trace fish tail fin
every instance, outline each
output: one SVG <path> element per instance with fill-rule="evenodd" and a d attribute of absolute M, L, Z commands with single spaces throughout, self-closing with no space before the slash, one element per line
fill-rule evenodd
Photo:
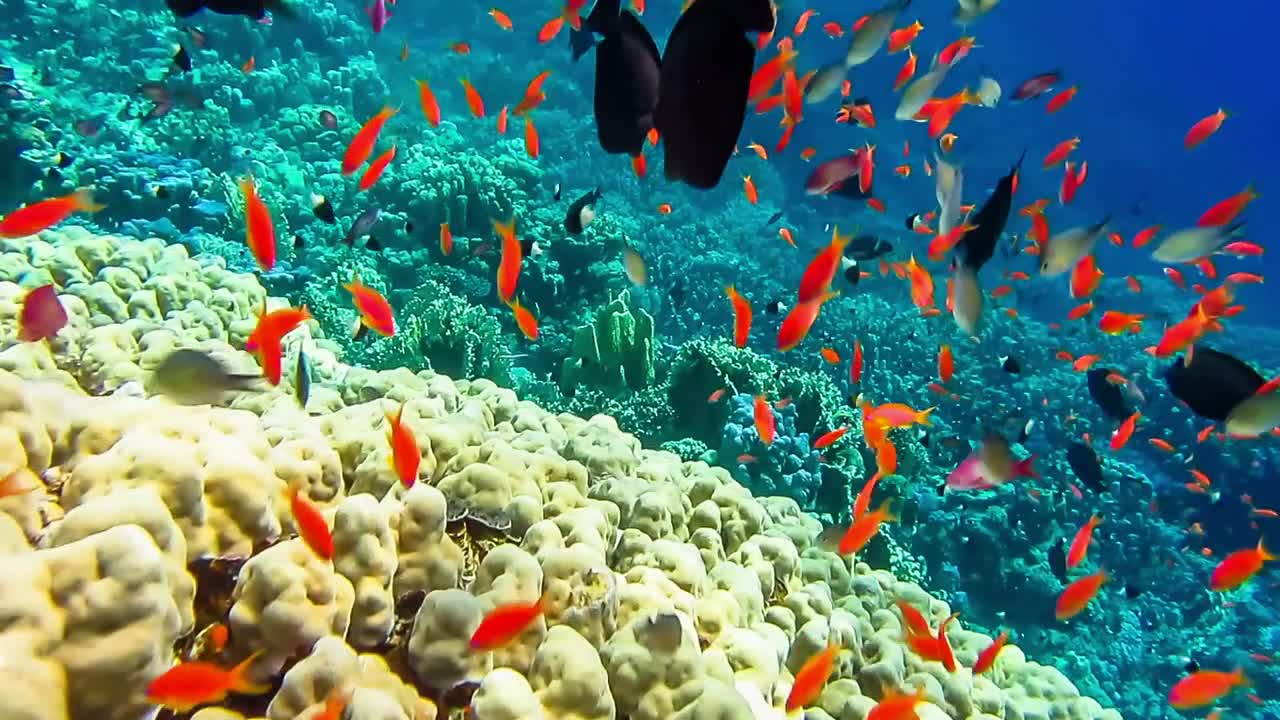
<path fill-rule="evenodd" d="M 1041 476 L 1035 468 L 1033 464 L 1036 459 L 1036 455 L 1032 454 L 1025 459 L 1017 462 L 1014 467 L 1014 477 L 1040 478 Z"/>
<path fill-rule="evenodd" d="M 257 683 L 250 678 L 250 671 L 252 667 L 262 655 L 264 651 L 258 650 L 229 671 L 229 689 L 237 694 L 256 695 L 268 692 L 272 687 L 268 684 Z"/>
<path fill-rule="evenodd" d="M 1233 682 L 1238 686 L 1250 686 L 1252 683 L 1244 673 L 1242 666 L 1238 666 L 1232 671 L 1231 675 Z"/>
<path fill-rule="evenodd" d="M 1273 561 L 1279 558 L 1264 546 L 1264 540 L 1260 539 L 1257 546 L 1257 550 L 1263 562 Z"/>
<path fill-rule="evenodd" d="M 929 415 L 936 409 L 936 406 L 917 412 L 914 417 L 914 421 L 915 423 L 927 426 L 932 426 Z"/>
<path fill-rule="evenodd" d="M 85 187 L 76 190 L 72 195 L 72 199 L 76 208 L 79 210 L 89 212 L 96 212 L 105 208 L 105 205 L 94 202 L 94 189 Z"/>
<path fill-rule="evenodd" d="M 897 516 L 893 514 L 891 507 L 892 499 L 885 499 L 880 505 L 875 512 L 883 517 L 883 522 L 894 522 L 898 520 Z"/>

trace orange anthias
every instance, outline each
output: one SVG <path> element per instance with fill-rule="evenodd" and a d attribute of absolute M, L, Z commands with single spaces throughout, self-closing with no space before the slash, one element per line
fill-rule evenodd
<path fill-rule="evenodd" d="M 535 126 L 530 115 L 524 115 L 525 143 L 526 152 L 530 158 L 537 159 L 540 153 L 540 140 Z"/>
<path fill-rule="evenodd" d="M 875 705 L 867 714 L 866 720 L 919 720 L 915 709 L 918 705 L 926 701 L 924 688 L 918 688 L 910 695 L 901 694 L 895 689 L 891 687 L 886 690 L 884 698 Z"/>
<path fill-rule="evenodd" d="M 1103 315 L 1099 322 L 1099 328 L 1107 334 L 1118 335 L 1126 331 L 1135 334 L 1142 330 L 1142 322 L 1145 318 L 1145 314 L 1132 314 L 1108 309 Z"/>
<path fill-rule="evenodd" d="M 411 488 L 418 477 L 421 455 L 416 438 L 411 428 L 403 423 L 404 404 L 402 403 L 394 414 L 385 413 L 388 426 L 387 438 L 392 451 L 389 459 L 391 467 L 406 489 Z"/>
<path fill-rule="evenodd" d="M 912 255 L 909 259 L 907 266 L 911 287 L 911 295 L 913 303 L 922 310 L 932 307 L 935 301 L 934 299 L 935 287 L 933 279 L 928 270 L 917 263 Z"/>
<path fill-rule="evenodd" d="M 886 499 L 876 510 L 866 513 L 859 518 L 855 518 L 841 539 L 837 549 L 841 555 L 853 554 L 862 550 L 866 545 L 879 531 L 883 522 L 892 522 L 898 520 L 889 509 L 890 501 Z"/>
<path fill-rule="evenodd" d="M 1075 137 L 1061 142 L 1045 157 L 1042 167 L 1045 169 L 1049 169 L 1063 162 L 1079 145 L 1081 141 L 1079 137 Z"/>
<path fill-rule="evenodd" d="M 246 242 L 260 269 L 264 271 L 270 270 L 274 265 L 276 257 L 276 241 L 274 228 L 270 213 L 257 193 L 256 186 L 251 176 L 240 179 L 240 187 L 244 200 L 246 219 Z"/>
<path fill-rule="evenodd" d="M 850 370 L 850 379 L 853 384 L 860 384 L 863 367 L 863 354 L 860 340 L 855 338 L 852 358 Z"/>
<path fill-rule="evenodd" d="M 1103 520 L 1095 513 L 1077 532 L 1072 541 L 1066 557 L 1066 568 L 1074 568 L 1082 563 L 1086 556 L 1094 530 Z"/>
<path fill-rule="evenodd" d="M 392 308 L 384 296 L 377 290 L 364 285 L 357 273 L 350 283 L 344 284 L 343 288 L 347 290 L 352 294 L 353 304 L 360 316 L 361 323 L 370 330 L 387 337 L 393 336 L 396 331 L 396 325 Z"/>
<path fill-rule="evenodd" d="M 1224 110 L 1220 109 L 1215 113 L 1210 114 L 1193 125 L 1184 138 L 1184 149 L 1189 150 L 1195 148 L 1219 130 L 1228 115 Z"/>
<path fill-rule="evenodd" d="M 1076 263 L 1073 267 L 1070 277 L 1069 293 L 1072 298 L 1079 299 L 1088 297 L 1096 291 L 1104 274 L 1097 266 L 1094 254 L 1088 254 Z"/>
<path fill-rule="evenodd" d="M 514 218 L 505 223 L 494 221 L 494 227 L 501 239 L 502 247 L 501 259 L 497 269 L 497 279 L 496 286 L 500 300 L 505 303 L 509 303 L 514 299 L 523 257 L 523 248 L 516 235 Z"/>
<path fill-rule="evenodd" d="M 894 82 L 893 91 L 898 91 L 910 81 L 916 73 L 918 60 L 913 51 L 909 50 L 909 56 L 897 74 Z"/>
<path fill-rule="evenodd" d="M 165 707 L 180 713 L 185 713 L 201 705 L 219 702 L 232 693 L 254 695 L 267 692 L 271 686 L 253 682 L 249 676 L 249 671 L 261 653 L 259 651 L 231 669 L 225 669 L 209 662 L 187 662 L 176 665 L 150 682 L 145 695 L 148 702 Z"/>
<path fill-rule="evenodd" d="M 335 551 L 333 540 L 329 526 L 320 509 L 303 492 L 303 481 L 299 480 L 291 484 L 289 497 L 291 512 L 300 537 L 309 548 L 324 560 L 332 560 Z"/>
<path fill-rule="evenodd" d="M 906 625 L 905 629 L 908 636 L 912 635 L 921 636 L 930 636 L 930 631 L 928 622 L 922 612 L 903 599 L 897 598 L 896 604 L 902 615 Z"/>
<path fill-rule="evenodd" d="M 954 371 L 954 359 L 950 346 L 944 344 L 939 348 L 938 359 L 938 371 L 941 382 L 946 383 L 951 381 Z"/>
<path fill-rule="evenodd" d="M 440 225 L 439 247 L 443 255 L 448 256 L 452 253 L 453 245 L 453 238 L 449 223 L 445 222 Z"/>
<path fill-rule="evenodd" d="M 1251 183 L 1243 190 L 1217 203 L 1202 214 L 1197 223 L 1198 227 L 1216 227 L 1230 225 L 1245 208 L 1260 196 Z"/>
<path fill-rule="evenodd" d="M 798 293 L 798 303 L 804 303 L 822 296 L 829 288 L 840 266 L 845 247 L 852 241 L 853 235 L 839 235 L 838 228 L 834 228 L 830 244 L 821 250 L 808 265 L 802 277 Z"/>
<path fill-rule="evenodd" d="M 464 89 L 465 96 L 468 107 L 473 116 L 477 118 L 481 118 L 485 116 L 485 110 L 483 101 L 479 93 L 467 78 L 462 78 L 460 81 Z"/>
<path fill-rule="evenodd" d="M 541 89 L 542 85 L 551 74 L 551 70 L 544 70 L 532 79 L 526 88 L 524 95 L 512 112 L 517 116 L 526 114 L 540 105 L 547 97 Z"/>
<path fill-rule="evenodd" d="M 758 203 L 758 193 L 750 175 L 744 176 L 744 193 L 747 200 L 750 204 L 754 205 Z"/>
<path fill-rule="evenodd" d="M 1232 673 L 1209 670 L 1201 670 L 1187 676 L 1174 685 L 1169 694 L 1169 704 L 1179 710 L 1193 709 L 1206 706 L 1214 703 L 1238 687 L 1245 687 L 1250 684 L 1240 668 L 1236 668 Z"/>
<path fill-rule="evenodd" d="M 748 96 L 749 101 L 755 101 L 767 95 L 783 74 L 792 64 L 796 56 L 790 38 L 784 38 L 779 44 L 779 54 L 763 64 L 753 74 L 749 83 Z"/>
<path fill-rule="evenodd" d="M 796 675 L 794 684 L 786 700 L 785 709 L 787 713 L 791 713 L 812 703 L 819 697 L 833 670 L 836 656 L 840 649 L 839 645 L 830 642 L 826 647 L 808 658 Z"/>
<path fill-rule="evenodd" d="M 514 300 L 510 305 L 515 320 L 519 329 L 526 338 L 532 341 L 536 341 L 539 336 L 539 327 L 537 319 L 532 312 L 520 304 L 519 300 Z"/>
<path fill-rule="evenodd" d="M 1259 572 L 1265 562 L 1278 559 L 1264 547 L 1260 540 L 1256 547 L 1236 551 L 1226 556 L 1215 568 L 1211 576 L 1210 585 L 1211 590 L 1218 591 L 1232 590 L 1241 586 Z"/>
<path fill-rule="evenodd" d="M 261 344 L 272 342 L 279 343 L 283 337 L 312 318 L 306 305 L 296 308 L 288 306 L 267 312 L 259 312 L 257 324 L 246 340 L 245 350 L 251 352 L 258 350 Z"/>
<path fill-rule="evenodd" d="M 32 235 L 58 224 L 77 211 L 96 212 L 106 206 L 94 203 L 92 189 L 82 188 L 62 197 L 47 199 L 15 210 L 6 215 L 0 222 L 0 238 L 14 238 Z"/>
<path fill-rule="evenodd" d="M 359 191 L 365 191 L 372 187 L 378 181 L 389 164 L 395 157 L 397 152 L 397 148 L 394 144 L 392 147 L 377 158 L 370 164 L 361 178 L 358 184 Z"/>
<path fill-rule="evenodd" d="M 754 397 L 753 406 L 753 415 L 755 428 L 761 441 L 767 446 L 772 444 L 776 435 L 776 419 L 766 398 L 762 394 Z"/>
<path fill-rule="evenodd" d="M 432 127 L 439 127 L 441 120 L 441 112 L 437 101 L 427 81 L 421 80 L 414 80 L 418 87 L 420 104 L 425 118 Z"/>
<path fill-rule="evenodd" d="M 999 654 L 1009 639 L 1009 631 L 1002 631 L 996 639 L 986 648 L 980 652 L 972 669 L 973 675 L 979 675 L 988 671 L 993 667 Z"/>
<path fill-rule="evenodd" d="M 831 446 L 846 434 L 851 429 L 847 426 L 844 426 L 828 432 L 817 438 L 812 446 L 816 449 L 822 449 Z"/>
<path fill-rule="evenodd" d="M 345 152 L 342 164 L 342 175 L 351 176 L 358 168 L 364 164 L 370 155 L 379 135 L 388 119 L 394 115 L 398 110 L 385 105 L 377 114 L 366 122 L 356 134 Z"/>
<path fill-rule="evenodd" d="M 1059 620 L 1065 620 L 1075 616 L 1084 610 L 1097 594 L 1102 584 L 1108 580 L 1108 576 L 1104 570 L 1078 579 L 1065 588 L 1057 600 L 1055 608 L 1055 617 Z"/>
<path fill-rule="evenodd" d="M 735 287 L 731 285 L 726 288 L 725 292 L 732 305 L 734 316 L 734 345 L 740 349 L 746 346 L 748 339 L 753 316 L 752 309 L 749 302 L 737 292 Z"/>
<path fill-rule="evenodd" d="M 827 292 L 814 299 L 798 303 L 788 314 L 780 325 L 777 340 L 777 346 L 780 352 L 787 352 L 796 347 L 809 333 L 824 303 L 833 298 L 838 296 L 839 292 Z"/>
<path fill-rule="evenodd" d="M 1110 443 L 1111 450 L 1118 451 L 1126 445 L 1132 436 L 1138 421 L 1141 417 L 1141 412 L 1135 412 L 1124 420 L 1112 436 Z"/>
<path fill-rule="evenodd" d="M 888 53 L 893 54 L 908 48 L 924 28 L 924 24 L 917 20 L 910 25 L 891 31 L 888 37 Z"/>
<path fill-rule="evenodd" d="M 482 651 L 494 650 L 506 646 L 532 625 L 547 609 L 548 598 L 545 594 L 533 603 L 512 603 L 496 607 L 486 615 L 472 635 L 469 642 L 471 649 Z"/>

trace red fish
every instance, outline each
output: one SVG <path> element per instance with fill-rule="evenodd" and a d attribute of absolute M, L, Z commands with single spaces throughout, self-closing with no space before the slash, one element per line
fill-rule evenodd
<path fill-rule="evenodd" d="M 397 113 L 399 109 L 394 109 L 389 106 L 384 106 L 379 112 L 365 123 L 353 138 L 344 155 L 342 165 L 342 175 L 350 176 L 367 161 L 380 134 L 388 119 Z"/>
<path fill-rule="evenodd" d="M 972 49 L 976 47 L 976 38 L 972 36 L 966 36 L 958 39 L 950 43 L 940 51 L 937 61 L 939 65 L 953 65 L 966 57 Z"/>
<path fill-rule="evenodd" d="M 1161 229 L 1163 225 L 1155 225 L 1144 229 L 1135 235 L 1132 245 L 1136 248 L 1144 247 L 1154 239 Z"/>
<path fill-rule="evenodd" d="M 276 259 L 276 238 L 273 224 L 269 211 L 257 193 L 257 188 L 251 176 L 240 179 L 240 188 L 243 194 L 246 218 L 246 242 L 260 269 L 266 271 L 273 267 Z"/>
<path fill-rule="evenodd" d="M 1230 225 L 1236 218 L 1249 204 L 1260 196 L 1251 182 L 1244 190 L 1219 202 L 1203 213 L 1196 224 L 1201 227 L 1213 227 Z"/>
<path fill-rule="evenodd" d="M 389 149 L 373 161 L 366 170 L 358 184 L 359 191 L 365 191 L 372 187 L 380 178 L 388 165 L 395 157 L 398 148 L 394 145 Z"/>
<path fill-rule="evenodd" d="M 1066 557 L 1066 568 L 1074 568 L 1085 560 L 1094 530 L 1103 520 L 1095 513 L 1077 532 L 1072 541 Z"/>
<path fill-rule="evenodd" d="M 508 126 L 509 106 L 504 105 L 501 109 L 497 117 L 496 124 L 496 128 L 499 134 L 505 135 Z"/>
<path fill-rule="evenodd" d="M 734 316 L 734 342 L 736 347 L 741 348 L 745 347 L 748 340 L 752 318 L 752 309 L 749 302 L 737 292 L 734 286 L 730 285 L 725 290 L 726 296 L 731 300 Z"/>
<path fill-rule="evenodd" d="M 453 238 L 449 223 L 445 222 L 440 224 L 440 230 L 439 243 L 440 249 L 443 255 L 448 256 L 452 253 L 453 245 Z"/>
<path fill-rule="evenodd" d="M 972 669 L 972 673 L 976 676 L 986 672 L 993 667 L 998 656 L 1009 638 L 1009 633 L 1007 630 L 1001 632 L 997 638 L 986 648 L 980 652 Z"/>
<path fill-rule="evenodd" d="M 15 238 L 36 234 L 61 222 L 75 212 L 96 212 L 106 206 L 94 203 L 92 189 L 82 188 L 70 194 L 60 197 L 48 199 L 12 211 L 0 221 L 0 238 Z"/>
<path fill-rule="evenodd" d="M 535 341 L 539 338 L 539 328 L 537 319 L 531 312 L 520 304 L 518 300 L 513 300 L 510 305 L 513 315 L 518 327 L 528 340 Z"/>
<path fill-rule="evenodd" d="M 330 528 L 319 507 L 302 493 L 303 481 L 298 480 L 291 485 L 289 498 L 291 512 L 300 537 L 308 547 L 322 559 L 331 560 L 334 556 L 335 550 Z"/>
<path fill-rule="evenodd" d="M 488 13 L 493 19 L 496 24 L 503 30 L 510 31 L 513 29 L 513 24 L 509 16 L 502 11 L 496 8 L 492 8 Z"/>
<path fill-rule="evenodd" d="M 1075 616 L 1084 610 L 1097 594 L 1102 584 L 1109 580 L 1105 570 L 1099 572 L 1077 579 L 1064 589 L 1057 600 L 1055 610 L 1055 617 L 1059 620 L 1065 620 Z"/>
<path fill-rule="evenodd" d="M 816 449 L 822 449 L 831 446 L 846 434 L 850 429 L 847 425 L 830 431 L 817 438 L 812 446 Z"/>
<path fill-rule="evenodd" d="M 260 346 L 272 343 L 279 344 L 283 337 L 311 318 L 309 311 L 305 305 L 297 308 L 287 306 L 266 312 L 264 299 L 263 312 L 259 313 L 256 326 L 246 340 L 245 350 L 251 352 L 258 350 Z"/>
<path fill-rule="evenodd" d="M 951 381 L 954 371 L 954 360 L 950 346 L 944 344 L 939 349 L 937 362 L 939 377 L 943 383 L 947 383 Z"/>
<path fill-rule="evenodd" d="M 55 287 L 51 283 L 31 290 L 24 296 L 20 313 L 18 337 L 25 342 L 36 342 L 53 338 L 68 322 L 67 313 L 57 298 Z"/>
<path fill-rule="evenodd" d="M 1077 168 L 1070 162 L 1066 162 L 1064 168 L 1064 175 L 1060 185 L 1058 198 L 1061 205 L 1065 205 L 1071 203 L 1078 190 L 1083 184 L 1087 175 L 1087 160 Z"/>
<path fill-rule="evenodd" d="M 1046 107 L 1047 114 L 1053 114 L 1057 112 L 1067 105 L 1075 96 L 1079 90 L 1078 86 L 1074 85 L 1061 91 L 1051 98 Z"/>
<path fill-rule="evenodd" d="M 178 664 L 154 679 L 147 685 L 146 696 L 147 702 L 165 707 L 180 713 L 186 713 L 198 706 L 220 702 L 230 693 L 255 695 L 267 692 L 271 686 L 253 682 L 249 676 L 249 671 L 260 655 L 260 651 L 229 670 L 211 663 L 194 661 Z"/>
<path fill-rule="evenodd" d="M 758 395 L 754 398 L 753 411 L 755 428 L 761 441 L 768 447 L 772 444 L 776 435 L 776 420 L 771 407 L 763 395 Z"/>
<path fill-rule="evenodd" d="M 523 248 L 516 236 L 515 227 L 515 217 L 505 223 L 494 220 L 494 227 L 502 242 L 502 250 L 501 259 L 497 269 L 497 280 L 496 284 L 499 297 L 504 303 L 510 303 L 515 296 L 520 271 L 523 258 Z"/>
<path fill-rule="evenodd" d="M 360 277 L 357 273 L 351 282 L 342 286 L 352 294 L 353 303 L 360 316 L 360 321 L 363 326 L 381 335 L 388 337 L 393 336 L 396 331 L 396 325 L 392 309 L 385 297 L 378 291 L 362 284 Z"/>
<path fill-rule="evenodd" d="M 460 80 L 463 87 L 466 100 L 469 109 L 473 116 L 477 118 L 481 118 L 485 116 L 485 110 L 483 100 L 479 93 L 466 77 Z"/>
<path fill-rule="evenodd" d="M 850 379 L 855 385 L 860 384 L 863 367 L 863 356 L 862 347 L 859 340 L 855 338 L 853 349 L 853 355 L 850 370 Z"/>
<path fill-rule="evenodd" d="M 1239 667 L 1232 672 L 1201 670 L 1193 673 L 1182 679 L 1172 687 L 1168 697 L 1171 707 L 1182 710 L 1203 707 L 1214 703 L 1238 687 L 1247 687 L 1250 683 Z"/>
<path fill-rule="evenodd" d="M 925 687 L 918 687 L 910 695 L 902 694 L 890 685 L 886 690 L 883 697 L 867 714 L 865 720 L 919 720 L 915 709 L 917 705 L 927 702 Z"/>
<path fill-rule="evenodd" d="M 1184 149 L 1189 150 L 1195 148 L 1219 130 L 1228 115 L 1221 107 L 1217 112 L 1209 115 L 1194 124 L 1184 138 Z"/>
<path fill-rule="evenodd" d="M 390 413 L 385 414 L 388 425 L 388 441 L 392 451 L 389 459 L 392 469 L 406 489 L 411 488 L 417 479 L 421 460 L 421 453 L 412 428 L 402 422 L 404 404 L 403 402 L 394 415 Z"/>
<path fill-rule="evenodd" d="M 1132 314 L 1108 309 L 1103 315 L 1099 323 L 1099 328 L 1107 334 L 1116 335 L 1127 331 L 1135 334 L 1141 331 L 1145 314 Z"/>
<path fill-rule="evenodd" d="M 1265 562 L 1278 559 L 1264 547 L 1263 542 L 1259 541 L 1258 545 L 1254 548 L 1239 550 L 1227 555 L 1215 568 L 1210 579 L 1210 589 L 1216 591 L 1224 591 L 1238 588 L 1259 572 Z"/>
<path fill-rule="evenodd" d="M 438 127 L 441 121 L 441 112 L 437 101 L 427 81 L 421 80 L 414 80 L 418 87 L 420 104 L 425 118 L 431 126 Z M 359 162 L 363 163 L 363 159 Z"/>
<path fill-rule="evenodd" d="M 788 695 L 785 705 L 786 713 L 792 713 L 812 703 L 818 699 L 834 668 L 834 660 L 841 647 L 830 642 L 824 649 L 810 656 L 796 674 L 794 683 Z"/>
<path fill-rule="evenodd" d="M 541 89 L 543 84 L 551 74 L 551 70 L 544 70 L 534 77 L 527 86 L 523 98 L 513 111 L 515 115 L 522 115 L 526 114 L 534 109 L 546 99 L 546 95 Z"/>
<path fill-rule="evenodd" d="M 1077 149 L 1081 141 L 1079 137 L 1075 137 L 1061 142 L 1046 156 L 1042 164 L 1043 169 L 1049 169 L 1063 162 L 1071 153 Z"/>
<path fill-rule="evenodd" d="M 892 522 L 898 519 L 889 511 L 890 501 L 886 499 L 876 510 L 866 513 L 855 519 L 840 540 L 837 550 L 842 555 L 854 554 L 861 551 L 866 545 L 879 531 L 883 522 Z"/>
<path fill-rule="evenodd" d="M 806 9 L 797 20 L 793 30 L 793 35 L 797 36 L 801 35 L 806 31 L 809 20 L 814 16 L 818 14 L 814 9 Z"/>
<path fill-rule="evenodd" d="M 488 651 L 502 648 L 513 641 L 526 630 L 548 609 L 548 596 L 544 594 L 534 603 L 512 603 L 496 607 L 486 615 L 471 636 L 469 644 L 473 650 Z"/>
<path fill-rule="evenodd" d="M 909 48 L 919 34 L 924 28 L 923 24 L 917 20 L 910 25 L 891 31 L 888 37 L 888 53 L 893 54 Z"/>
<path fill-rule="evenodd" d="M 744 176 L 744 193 L 746 198 L 750 204 L 754 205 L 758 203 L 758 193 L 750 175 Z"/>
<path fill-rule="evenodd" d="M 840 266 L 845 247 L 852 241 L 853 235 L 840 236 L 838 228 L 834 228 L 830 244 L 821 250 L 808 265 L 802 277 L 798 293 L 798 303 L 805 303 L 821 296 L 828 290 Z"/>
<path fill-rule="evenodd" d="M 823 305 L 827 301 L 839 295 L 839 293 L 828 291 L 816 298 L 806 301 L 798 302 L 784 319 L 780 326 L 777 338 L 777 347 L 782 352 L 787 352 L 796 347 L 807 336 Z"/>
<path fill-rule="evenodd" d="M 918 60 L 913 51 L 909 50 L 909 54 L 907 59 L 896 75 L 893 87 L 894 92 L 898 91 L 910 81 L 916 73 Z"/>
<path fill-rule="evenodd" d="M 526 152 L 530 158 L 537 159 L 540 152 L 540 140 L 530 114 L 524 116 L 525 132 L 525 144 Z"/>

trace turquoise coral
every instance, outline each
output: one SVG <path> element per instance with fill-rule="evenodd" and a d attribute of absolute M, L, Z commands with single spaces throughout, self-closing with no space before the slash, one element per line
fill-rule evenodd
<path fill-rule="evenodd" d="M 562 391 L 571 392 L 580 384 L 606 391 L 639 390 L 651 385 L 655 378 L 654 321 L 648 313 L 631 305 L 629 291 L 624 291 L 597 312 L 593 321 L 581 326 L 574 331 L 571 353 L 564 361 L 561 377 Z"/>

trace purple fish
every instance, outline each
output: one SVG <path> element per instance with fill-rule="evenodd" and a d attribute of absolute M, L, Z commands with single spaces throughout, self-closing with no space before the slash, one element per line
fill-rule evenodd
<path fill-rule="evenodd" d="M 332 130 L 336 129 L 338 122 L 335 114 L 328 110 L 322 110 L 319 114 L 319 119 L 320 123 L 325 129 Z"/>
<path fill-rule="evenodd" d="M 385 26 L 390 16 L 384 0 L 374 0 L 373 4 L 368 7 L 366 11 L 370 18 L 373 31 L 379 34 Z"/>
<path fill-rule="evenodd" d="M 984 439 L 981 446 L 973 451 L 947 477 L 945 488 L 952 491 L 987 490 L 1019 477 L 1039 477 L 1033 466 L 1034 454 L 1020 461 L 1013 459 L 1008 441 L 1000 435 L 992 434 Z"/>
<path fill-rule="evenodd" d="M 1036 75 L 1022 82 L 1015 90 L 1011 98 L 1016 101 L 1024 101 L 1037 98 L 1045 93 L 1062 80 L 1061 70 L 1053 70 Z"/>

